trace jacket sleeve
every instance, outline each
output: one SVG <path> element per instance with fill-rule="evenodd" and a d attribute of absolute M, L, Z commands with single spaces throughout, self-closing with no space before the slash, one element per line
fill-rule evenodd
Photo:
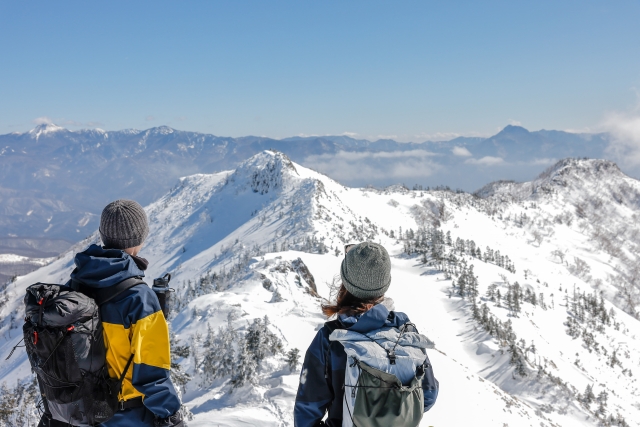
<path fill-rule="evenodd" d="M 314 427 L 319 425 L 327 410 L 327 409 L 333 398 L 333 394 L 330 382 L 331 374 L 325 379 L 325 372 L 331 372 L 330 360 L 326 360 L 329 347 L 329 342 L 325 332 L 323 327 L 318 333 L 307 350 L 301 372 L 299 385 L 294 408 L 294 427 Z"/>
<path fill-rule="evenodd" d="M 170 379 L 170 350 L 168 326 L 155 295 L 149 288 L 140 286 L 143 290 L 140 296 L 144 301 L 142 305 L 146 309 L 131 324 L 131 352 L 134 356 L 131 383 L 136 390 L 143 395 L 143 404 L 159 418 L 165 418 L 171 416 L 179 410 L 181 403 L 173 384 Z"/>
<path fill-rule="evenodd" d="M 425 362 L 424 361 L 425 373 L 422 385 L 424 397 L 424 413 L 431 409 L 434 405 L 437 399 L 439 390 L 439 383 L 434 375 L 432 366 L 427 355 Z"/>

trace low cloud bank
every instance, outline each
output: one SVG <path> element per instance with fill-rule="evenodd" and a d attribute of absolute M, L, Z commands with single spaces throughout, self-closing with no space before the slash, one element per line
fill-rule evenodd
<path fill-rule="evenodd" d="M 631 113 L 612 113 L 607 116 L 603 125 L 604 129 L 610 133 L 612 138 L 610 143 L 605 152 L 622 166 L 631 167 L 635 167 L 640 166 L 640 108 L 637 109 Z"/>
<path fill-rule="evenodd" d="M 504 164 L 504 159 L 500 157 L 486 156 L 479 159 L 469 159 L 465 161 L 465 163 L 486 166 L 492 166 Z"/>
<path fill-rule="evenodd" d="M 41 116 L 43 117 L 39 117 L 32 120 L 33 123 L 37 125 L 48 124 L 53 124 L 53 122 L 51 118 L 47 116 Z"/>
<path fill-rule="evenodd" d="M 472 153 L 466 148 L 465 147 L 455 146 L 452 150 L 453 155 L 461 157 L 471 157 Z"/>
<path fill-rule="evenodd" d="M 308 156 L 302 163 L 311 167 L 341 182 L 367 182 L 371 183 L 384 181 L 393 182 L 409 178 L 428 177 L 440 171 L 441 167 L 432 160 L 437 155 L 426 150 L 410 150 L 408 151 L 384 152 L 352 152 L 340 151 L 335 154 L 325 154 Z"/>

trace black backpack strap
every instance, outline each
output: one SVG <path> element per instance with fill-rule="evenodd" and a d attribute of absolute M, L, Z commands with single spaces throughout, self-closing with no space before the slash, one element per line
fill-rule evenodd
<path fill-rule="evenodd" d="M 129 358 L 127 363 L 119 379 L 120 387 L 122 387 L 122 384 L 128 370 L 133 360 L 134 356 L 134 354 L 131 354 L 130 358 Z"/>
<path fill-rule="evenodd" d="M 324 326 L 328 328 L 330 335 L 334 330 L 339 329 L 345 329 L 345 328 L 344 324 L 338 319 L 336 319 L 332 321 L 325 322 Z"/>
<path fill-rule="evenodd" d="M 100 306 L 108 302 L 123 292 L 135 286 L 147 283 L 140 277 L 133 277 L 120 282 L 113 286 L 98 289 L 89 287 L 78 281 L 72 280 L 72 287 L 82 293 L 94 299 L 97 305 Z"/>
<path fill-rule="evenodd" d="M 338 319 L 334 319 L 336 320 L 325 322 L 325 326 L 329 331 L 329 336 L 335 329 L 345 329 L 345 325 Z M 329 365 L 331 345 L 332 343 L 330 340 L 328 345 L 327 350 L 325 354 L 325 379 L 330 379 L 329 372 Z"/>
<path fill-rule="evenodd" d="M 126 401 L 120 400 L 118 403 L 118 410 L 123 411 L 130 408 L 139 407 L 143 405 L 141 396 L 137 398 L 134 398 Z M 134 354 L 131 354 L 130 358 L 128 359 L 127 363 L 124 368 L 122 373 L 119 378 L 119 393 L 121 393 L 124 379 L 129 368 L 134 358 Z"/>

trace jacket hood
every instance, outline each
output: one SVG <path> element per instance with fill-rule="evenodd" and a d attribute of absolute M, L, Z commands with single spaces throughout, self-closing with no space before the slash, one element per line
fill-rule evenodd
<path fill-rule="evenodd" d="M 393 327 L 398 328 L 409 321 L 408 316 L 404 313 L 389 310 L 385 304 L 377 304 L 365 313 L 357 316 L 350 316 L 340 315 L 339 320 L 346 326 L 348 330 L 363 333 L 378 329 L 385 327 Z"/>
<path fill-rule="evenodd" d="M 144 277 L 144 272 L 137 264 L 134 258 L 122 250 L 116 249 L 106 249 L 94 244 L 84 251 L 76 254 L 74 261 L 76 266 L 75 270 L 71 274 L 71 279 L 76 280 L 92 288 L 106 288 L 117 284 L 127 279 L 134 277 Z"/>

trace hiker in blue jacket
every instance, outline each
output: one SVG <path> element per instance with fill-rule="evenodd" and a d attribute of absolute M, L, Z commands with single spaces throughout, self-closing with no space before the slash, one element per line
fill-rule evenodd
<path fill-rule="evenodd" d="M 337 427 L 343 425 L 343 412 L 347 355 L 344 348 L 339 342 L 330 341 L 329 337 L 334 329 L 345 329 L 364 334 L 387 327 L 401 328 L 410 321 L 406 314 L 393 311 L 392 302 L 383 296 L 391 283 L 389 255 L 383 246 L 369 242 L 344 247 L 346 254 L 341 266 L 341 274 L 342 284 L 339 290 L 334 304 L 326 304 L 322 306 L 323 313 L 328 317 L 336 316 L 335 320 L 327 323 L 319 330 L 306 353 L 301 372 L 299 385 L 294 408 L 294 427 L 313 427 L 320 426 Z M 428 358 L 423 363 L 424 371 L 422 386 L 424 397 L 424 412 L 428 411 L 435 403 L 438 393 L 438 385 Z M 408 325 L 404 328 L 415 329 Z"/>

